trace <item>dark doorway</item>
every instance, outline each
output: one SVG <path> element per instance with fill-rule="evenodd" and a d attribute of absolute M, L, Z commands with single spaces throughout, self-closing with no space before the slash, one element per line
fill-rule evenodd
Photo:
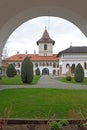
<path fill-rule="evenodd" d="M 48 68 L 44 68 L 42 71 L 42 75 L 49 75 L 49 69 Z"/>

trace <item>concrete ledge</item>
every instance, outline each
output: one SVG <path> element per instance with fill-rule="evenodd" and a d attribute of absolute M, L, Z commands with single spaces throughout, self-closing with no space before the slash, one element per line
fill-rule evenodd
<path fill-rule="evenodd" d="M 51 120 L 45 119 L 10 119 L 4 118 L 0 118 L 0 121 L 3 125 L 3 122 L 7 122 L 7 124 L 46 124 L 50 122 L 55 120 L 56 121 L 62 120 L 60 119 L 49 119 Z M 70 124 L 78 124 L 87 122 L 87 118 L 86 120 L 74 120 L 70 119 L 72 120 L 68 120 Z"/>

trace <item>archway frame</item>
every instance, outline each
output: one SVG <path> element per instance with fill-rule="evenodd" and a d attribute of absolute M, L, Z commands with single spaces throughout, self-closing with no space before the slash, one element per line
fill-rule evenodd
<path fill-rule="evenodd" d="M 5 6 L 7 10 L 6 14 L 5 15 L 3 10 L 3 19 L 6 16 L 8 16 L 4 19 L 3 23 L 1 20 L 0 29 L 0 56 L 1 58 L 2 50 L 7 40 L 14 30 L 22 24 L 27 21 L 34 18 L 41 16 L 49 16 L 60 17 L 65 19 L 73 23 L 74 24 L 87 36 L 87 16 L 86 18 L 84 11 L 85 13 L 86 6 L 85 1 L 80 0 L 77 2 L 69 1 L 67 0 L 66 2 L 62 1 L 60 2 L 59 0 L 57 1 L 54 0 L 53 2 L 48 0 L 43 2 L 38 0 L 36 4 L 33 4 L 36 2 L 32 1 L 32 3 L 30 0 L 30 4 L 25 1 L 25 3 L 27 4 L 23 5 L 23 1 L 21 4 L 15 0 L 15 3 L 12 2 L 14 1 L 9 0 L 9 1 L 6 6 L 6 2 L 6 1 L 3 0 L 3 8 L 5 11 Z M 10 9 L 8 7 L 10 6 L 8 5 L 12 6 Z M 13 12 L 13 10 L 16 7 L 16 11 L 14 10 Z M 84 5 L 82 8 L 82 4 L 84 3 Z M 83 9 L 81 12 L 81 8 Z M 20 5 L 20 9 L 19 7 Z M 24 5 L 24 9 L 23 7 Z M 25 7 L 26 5 L 26 9 Z M 11 12 L 12 9 L 12 13 Z M 8 15 L 6 15 L 7 13 Z M 10 4 L 9 3 L 10 1 Z M 9 14 L 8 13 L 9 11 Z M 13 9 L 12 8 L 13 7 Z"/>

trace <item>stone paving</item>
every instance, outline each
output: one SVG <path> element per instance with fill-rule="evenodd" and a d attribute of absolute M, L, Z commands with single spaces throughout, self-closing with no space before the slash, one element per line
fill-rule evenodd
<path fill-rule="evenodd" d="M 6 89 L 9 88 L 52 88 L 67 89 L 87 89 L 87 85 L 79 85 L 81 84 L 77 85 L 78 84 L 65 83 L 58 80 L 58 77 L 45 75 L 43 77 L 42 75 L 37 85 L 0 85 L 0 90 Z"/>

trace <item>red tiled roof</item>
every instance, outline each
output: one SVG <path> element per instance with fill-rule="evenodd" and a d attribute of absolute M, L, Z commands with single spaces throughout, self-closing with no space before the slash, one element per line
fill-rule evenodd
<path fill-rule="evenodd" d="M 18 54 L 14 55 L 5 59 L 6 62 L 17 62 L 15 61 L 19 62 L 17 61 L 23 61 L 26 56 L 30 57 L 30 60 L 33 61 L 38 61 L 36 62 L 41 61 L 58 61 L 58 57 L 57 56 L 56 58 L 57 54 L 53 54 L 53 56 L 40 56 L 37 54 L 26 54 L 28 55 L 24 54 Z"/>

